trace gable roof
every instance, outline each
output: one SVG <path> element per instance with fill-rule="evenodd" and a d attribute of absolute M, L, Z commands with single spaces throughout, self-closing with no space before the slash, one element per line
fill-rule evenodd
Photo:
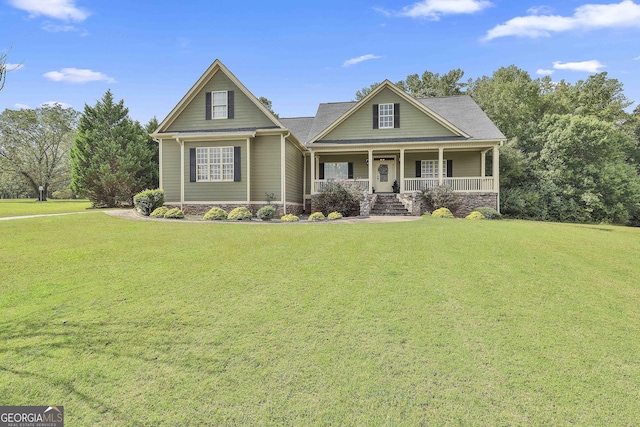
<path fill-rule="evenodd" d="M 222 62 L 216 59 L 177 104 L 159 125 L 152 135 L 158 134 L 167 129 L 184 110 L 187 106 L 213 77 L 218 72 L 224 73 L 240 90 L 259 109 L 273 122 L 276 127 L 284 129 L 285 127 L 240 81 L 226 67 Z"/>
<path fill-rule="evenodd" d="M 484 140 L 507 139 L 471 97 L 467 95 L 460 96 L 436 97 L 414 99 L 436 114 L 469 136 L 463 139 L 474 140 Z M 313 137 L 321 133 L 357 104 L 359 102 L 351 101 L 352 102 L 320 103 L 315 117 L 311 118 L 281 119 L 282 123 L 286 125 L 303 143 L 308 144 L 318 139 Z M 295 128 L 289 126 L 289 120 L 297 120 Z"/>
<path fill-rule="evenodd" d="M 280 122 L 290 130 L 294 136 L 296 136 L 300 142 L 305 143 L 306 139 L 316 117 L 296 117 L 294 118 L 281 118 Z"/>

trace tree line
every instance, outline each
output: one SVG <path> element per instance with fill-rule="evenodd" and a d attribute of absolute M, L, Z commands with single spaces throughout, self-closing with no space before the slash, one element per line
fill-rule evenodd
<path fill-rule="evenodd" d="M 572 84 L 564 80 L 554 82 L 550 76 L 534 79 L 527 72 L 513 65 L 500 68 L 491 75 L 463 81 L 464 71 L 456 69 L 442 75 L 426 71 L 421 75 L 413 74 L 395 84 L 400 88 L 415 97 L 470 95 L 505 135 L 508 141 L 500 150 L 500 199 L 502 214 L 514 218 L 570 222 L 607 222 L 640 226 L 640 106 L 631 112 L 626 110 L 634 103 L 624 95 L 622 83 L 605 72 L 598 73 Z M 356 92 L 356 100 L 362 99 L 381 83 L 375 83 Z"/>

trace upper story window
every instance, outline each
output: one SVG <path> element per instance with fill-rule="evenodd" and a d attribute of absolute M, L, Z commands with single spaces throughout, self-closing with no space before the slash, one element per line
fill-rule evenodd
<path fill-rule="evenodd" d="M 394 128 L 394 103 L 389 103 L 387 104 L 379 104 L 378 125 L 380 129 L 390 128 Z"/>
<path fill-rule="evenodd" d="M 228 119 L 228 98 L 227 91 L 217 91 L 212 93 L 212 119 Z"/>

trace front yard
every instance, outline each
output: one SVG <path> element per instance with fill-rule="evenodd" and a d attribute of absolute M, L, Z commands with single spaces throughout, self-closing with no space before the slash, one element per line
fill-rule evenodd
<path fill-rule="evenodd" d="M 639 418 L 640 350 L 640 229 L 512 221 L 423 220 L 390 224 L 348 223 L 327 227 L 254 227 L 241 224 L 183 223 L 164 221 L 135 221 L 100 214 L 0 221 L 0 397 L 1 405 L 63 405 L 68 425 L 408 425 L 634 425 Z"/>

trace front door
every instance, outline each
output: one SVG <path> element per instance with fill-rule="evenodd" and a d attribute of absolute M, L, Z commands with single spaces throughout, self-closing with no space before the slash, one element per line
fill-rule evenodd
<path fill-rule="evenodd" d="M 376 192 L 393 192 L 393 183 L 395 179 L 395 160 L 387 160 L 381 159 L 374 161 L 374 172 L 376 176 L 376 179 L 374 187 Z"/>

